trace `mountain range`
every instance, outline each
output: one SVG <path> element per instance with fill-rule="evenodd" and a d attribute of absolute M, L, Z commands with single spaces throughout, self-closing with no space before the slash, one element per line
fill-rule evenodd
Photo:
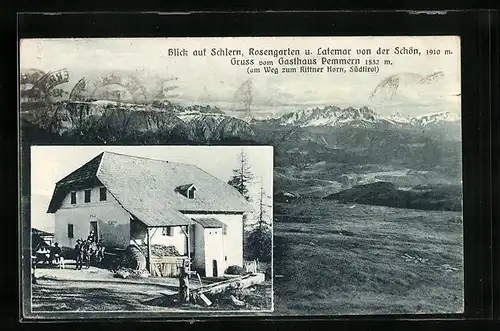
<path fill-rule="evenodd" d="M 443 123 L 460 121 L 460 117 L 449 112 L 441 112 L 414 117 L 398 114 L 386 116 L 382 116 L 367 107 L 355 108 L 349 107 L 344 109 L 334 106 L 328 106 L 321 108 L 311 108 L 288 113 L 276 118 L 264 120 L 266 123 L 282 126 L 317 127 L 325 126 L 334 127 L 345 127 L 343 126 L 358 127 L 389 126 L 410 126 L 423 127 L 431 125 L 438 125 Z"/>
<path fill-rule="evenodd" d="M 155 140 L 184 140 L 205 142 L 235 139 L 240 140 L 250 139 L 256 135 L 248 123 L 240 119 L 227 115 L 216 107 L 195 105 L 186 107 L 167 102 L 157 102 L 150 104 L 138 104 L 120 103 L 113 101 L 96 100 L 85 102 L 59 102 L 42 109 L 21 112 L 22 118 L 26 121 L 48 131 L 59 135 L 72 136 L 76 135 L 85 136 L 86 140 L 96 138 L 102 141 L 109 142 L 122 140 L 125 136 L 131 139 L 155 138 L 151 140 L 141 142 L 155 142 Z"/>
<path fill-rule="evenodd" d="M 383 181 L 396 185 L 395 195 L 418 185 L 436 184 L 443 185 L 461 185 L 461 127 L 459 118 L 448 112 L 413 117 L 397 115 L 383 116 L 366 107 L 344 109 L 334 106 L 319 107 L 288 113 L 276 118 L 262 119 L 243 119 L 228 115 L 218 108 L 207 105 L 184 106 L 165 101 L 142 104 L 131 104 L 100 100 L 83 102 L 62 101 L 51 105 L 21 105 L 22 138 L 30 143 L 123 144 L 228 144 L 272 145 L 274 149 L 274 188 L 276 192 L 281 190 L 302 197 L 326 197 L 352 187 Z"/>
<path fill-rule="evenodd" d="M 280 128 L 287 127 L 312 128 L 324 127 L 339 128 L 345 127 L 358 128 L 412 128 L 434 127 L 443 125 L 460 123 L 460 118 L 449 112 L 441 112 L 414 117 L 397 114 L 383 117 L 367 107 L 355 108 L 349 107 L 343 109 L 332 105 L 321 108 L 317 107 L 290 112 L 276 118 L 262 119 L 243 119 L 227 115 L 220 108 L 207 105 L 182 106 L 168 101 L 156 101 L 150 104 L 143 104 L 121 103 L 114 101 L 96 100 L 86 102 L 77 102 L 61 101 L 56 103 L 49 109 L 30 109 L 28 105 L 21 104 L 21 113 L 29 122 L 39 124 L 43 127 L 49 127 L 59 133 L 67 132 L 89 126 L 99 130 L 102 126 L 142 132 L 175 131 L 180 132 L 189 139 L 214 140 L 225 139 L 229 137 L 237 137 L 241 139 L 250 139 L 256 135 L 252 127 L 268 126 Z"/>

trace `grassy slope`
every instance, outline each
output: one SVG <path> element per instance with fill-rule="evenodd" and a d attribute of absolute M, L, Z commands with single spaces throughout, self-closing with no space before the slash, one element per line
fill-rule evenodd
<path fill-rule="evenodd" d="M 278 314 L 374 314 L 409 313 L 456 313 L 462 310 L 463 285 L 462 248 L 462 224 L 453 221 L 458 213 L 450 212 L 407 210 L 377 206 L 355 205 L 342 205 L 331 201 L 308 200 L 292 204 L 276 204 L 275 209 L 275 227 L 274 274 L 279 276 L 275 279 L 275 309 Z"/>
<path fill-rule="evenodd" d="M 400 208 L 407 208 L 427 210 L 441 210 L 460 211 L 462 206 L 462 192 L 459 186 L 446 185 L 436 186 L 425 186 L 423 190 L 399 190 L 396 185 L 388 182 L 378 182 L 369 184 L 356 186 L 349 189 L 327 196 L 326 199 L 347 202 L 351 202 Z"/>

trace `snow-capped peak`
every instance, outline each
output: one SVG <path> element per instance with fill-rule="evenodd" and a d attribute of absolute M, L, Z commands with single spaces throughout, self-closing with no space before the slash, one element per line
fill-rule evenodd
<path fill-rule="evenodd" d="M 410 124 L 412 119 L 410 116 L 407 116 L 400 113 L 395 113 L 384 118 L 388 121 L 393 124 Z"/>
<path fill-rule="evenodd" d="M 333 106 L 329 106 L 321 108 L 310 108 L 288 113 L 275 120 L 281 125 L 292 125 L 304 127 L 309 126 L 342 126 L 346 125 L 361 126 L 370 123 L 378 122 L 378 115 L 366 107 L 363 107 L 358 109 L 350 107 L 343 109 Z"/>
<path fill-rule="evenodd" d="M 407 126 L 422 126 L 440 124 L 444 122 L 460 121 L 460 116 L 449 112 L 441 112 L 413 117 L 399 113 L 386 116 L 381 116 L 370 109 L 366 107 L 357 108 L 349 107 L 344 109 L 334 106 L 327 106 L 319 109 L 319 107 L 299 110 L 285 114 L 280 117 L 266 120 L 268 122 L 284 126 L 291 126 L 310 127 L 325 126 L 338 127 L 342 126 L 363 127 L 380 124 L 386 125 Z"/>
<path fill-rule="evenodd" d="M 431 114 L 422 115 L 411 119 L 410 123 L 414 125 L 424 126 L 432 124 L 439 124 L 445 122 L 450 122 L 459 121 L 460 117 L 457 115 L 447 111 L 446 112 L 442 112 Z"/>

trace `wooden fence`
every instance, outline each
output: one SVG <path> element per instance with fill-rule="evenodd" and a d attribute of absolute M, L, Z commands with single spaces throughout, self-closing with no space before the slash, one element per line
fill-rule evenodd
<path fill-rule="evenodd" d="M 179 257 L 174 256 L 170 257 L 151 258 L 151 266 L 150 270 L 151 276 L 156 277 L 179 277 L 180 268 L 179 268 L 182 264 L 186 257 L 182 256 Z"/>
<path fill-rule="evenodd" d="M 259 267 L 259 263 L 257 260 L 253 260 L 251 261 L 245 261 L 244 264 L 244 269 L 246 272 L 250 272 L 254 273 L 258 272 Z"/>

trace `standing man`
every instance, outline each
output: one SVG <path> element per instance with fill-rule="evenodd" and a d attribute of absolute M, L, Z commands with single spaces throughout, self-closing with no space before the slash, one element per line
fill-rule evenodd
<path fill-rule="evenodd" d="M 97 244 L 97 260 L 99 263 L 103 261 L 104 257 L 105 247 L 101 239 L 100 238 Z"/>
<path fill-rule="evenodd" d="M 84 256 L 83 248 L 83 244 L 81 239 L 79 239 L 77 240 L 77 244 L 75 247 L 76 265 L 76 270 L 81 270 L 83 265 L 83 254 Z"/>
<path fill-rule="evenodd" d="M 60 258 L 62 253 L 62 249 L 59 246 L 57 242 L 53 245 L 55 246 L 51 248 L 50 253 L 50 260 L 55 262 L 57 265 L 60 261 Z"/>

